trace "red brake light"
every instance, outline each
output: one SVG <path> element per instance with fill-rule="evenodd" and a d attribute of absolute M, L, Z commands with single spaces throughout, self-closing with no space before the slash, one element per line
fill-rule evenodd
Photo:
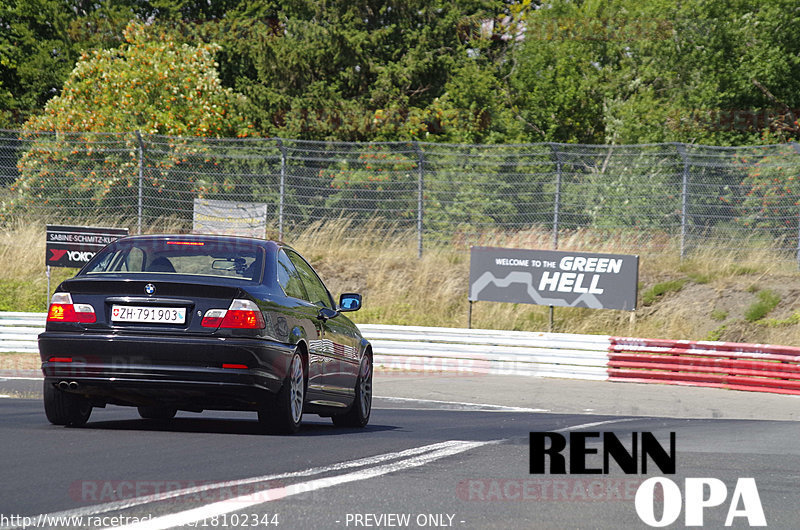
<path fill-rule="evenodd" d="M 47 317 L 47 322 L 88 323 L 96 323 L 96 315 L 93 307 L 89 304 L 73 304 L 70 293 L 55 293 L 52 298 Z"/>
<path fill-rule="evenodd" d="M 262 312 L 255 302 L 248 300 L 234 299 L 227 310 L 221 309 L 211 309 L 206 312 L 201 322 L 202 327 L 240 329 L 264 329 L 266 325 Z"/>
<path fill-rule="evenodd" d="M 204 242 L 192 241 L 167 241 L 166 243 L 169 245 L 176 245 L 197 246 L 204 246 Z"/>
<path fill-rule="evenodd" d="M 230 369 L 247 369 L 248 367 L 247 365 L 243 364 L 233 364 L 223 363 L 221 368 Z"/>
<path fill-rule="evenodd" d="M 260 311 L 246 310 L 228 310 L 219 327 L 226 328 L 253 329 L 262 329 L 266 326 L 262 315 Z"/>

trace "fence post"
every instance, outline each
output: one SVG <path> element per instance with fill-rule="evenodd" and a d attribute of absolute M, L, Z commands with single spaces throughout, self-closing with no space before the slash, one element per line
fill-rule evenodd
<path fill-rule="evenodd" d="M 798 215 L 798 235 L 797 256 L 798 268 L 800 268 L 800 215 Z M 800 155 L 800 144 L 793 141 L 788 142 L 794 150 L 796 154 Z"/>
<path fill-rule="evenodd" d="M 280 150 L 281 154 L 280 180 L 279 189 L 279 200 L 278 223 L 279 240 L 283 242 L 284 236 L 284 212 L 285 190 L 286 168 L 286 154 L 285 147 L 281 139 L 277 138 L 277 144 Z"/>
<path fill-rule="evenodd" d="M 557 171 L 556 176 L 556 185 L 554 197 L 554 206 L 553 225 L 552 244 L 553 250 L 558 250 L 559 228 L 560 201 L 562 178 L 562 163 L 558 149 L 557 144 L 549 143 L 550 146 L 553 152 L 553 156 L 556 163 L 556 167 Z"/>
<path fill-rule="evenodd" d="M 138 192 L 137 215 L 137 234 L 142 234 L 143 200 L 143 140 L 140 131 L 136 129 L 135 133 L 138 145 Z"/>
<path fill-rule="evenodd" d="M 414 140 L 414 145 L 418 158 L 418 175 L 417 198 L 417 223 L 418 245 L 418 258 L 421 259 L 423 252 L 423 198 L 424 176 L 424 167 L 425 161 L 424 154 L 418 142 Z"/>
<path fill-rule="evenodd" d="M 686 237 L 687 231 L 689 191 L 688 192 L 689 170 L 689 163 L 686 151 L 685 145 L 681 143 L 675 143 L 677 150 L 683 161 L 682 183 L 681 200 L 681 225 L 680 248 L 680 259 L 684 260 L 686 249 Z"/>

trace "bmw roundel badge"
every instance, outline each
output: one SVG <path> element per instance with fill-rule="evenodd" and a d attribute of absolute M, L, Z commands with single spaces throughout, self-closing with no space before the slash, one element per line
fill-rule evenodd
<path fill-rule="evenodd" d="M 154 294 L 156 290 L 155 286 L 151 283 L 149 283 L 145 285 L 144 289 L 145 293 L 149 295 L 153 295 Z"/>

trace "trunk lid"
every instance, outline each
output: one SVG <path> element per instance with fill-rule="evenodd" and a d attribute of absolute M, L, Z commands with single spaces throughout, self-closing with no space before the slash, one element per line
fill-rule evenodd
<path fill-rule="evenodd" d="M 180 280 L 172 276 L 152 274 L 146 279 L 73 278 L 64 282 L 60 288 L 70 293 L 75 304 L 90 304 L 95 309 L 96 323 L 76 324 L 87 331 L 97 331 L 171 333 L 180 332 L 212 335 L 215 329 L 201 327 L 202 316 L 210 309 L 227 309 L 234 298 L 249 298 L 242 288 L 234 285 L 212 284 L 200 281 Z"/>

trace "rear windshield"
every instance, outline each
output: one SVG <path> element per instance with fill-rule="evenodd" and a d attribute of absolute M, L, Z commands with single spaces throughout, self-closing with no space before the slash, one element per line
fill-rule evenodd
<path fill-rule="evenodd" d="M 259 281 L 264 261 L 264 248 L 246 242 L 226 240 L 169 239 L 171 240 L 137 240 L 119 241 L 102 250 L 86 267 L 80 274 L 89 275 L 130 273 L 137 274 L 157 273 L 210 276 Z"/>

